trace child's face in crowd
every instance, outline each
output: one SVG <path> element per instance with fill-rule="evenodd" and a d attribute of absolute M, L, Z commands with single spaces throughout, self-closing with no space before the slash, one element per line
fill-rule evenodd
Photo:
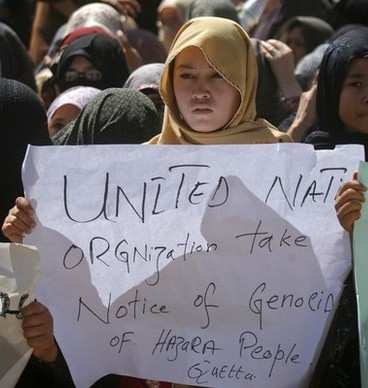
<path fill-rule="evenodd" d="M 201 132 L 211 132 L 222 128 L 233 118 L 239 107 L 241 99 L 238 90 L 226 81 L 207 61 L 202 51 L 198 47 L 191 46 L 180 52 L 175 59 L 173 79 L 174 92 L 178 108 L 184 120 L 194 131 Z"/>
<path fill-rule="evenodd" d="M 348 70 L 345 80 L 344 80 L 340 97 L 339 108 L 340 119 L 342 120 L 349 132 L 352 132 L 368 134 L 368 58 L 361 58 L 352 61 Z"/>
<path fill-rule="evenodd" d="M 77 117 L 80 112 L 80 109 L 74 105 L 69 104 L 65 104 L 55 111 L 48 126 L 49 137 L 53 136 L 69 123 Z"/>

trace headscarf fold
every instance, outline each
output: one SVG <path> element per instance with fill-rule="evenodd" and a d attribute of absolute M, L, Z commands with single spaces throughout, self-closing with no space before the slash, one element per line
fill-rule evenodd
<path fill-rule="evenodd" d="M 180 30 L 173 41 L 160 82 L 160 92 L 166 105 L 162 133 L 150 141 L 151 144 L 224 144 L 270 143 L 281 141 L 291 141 L 286 134 L 280 132 L 266 120 L 256 117 L 257 65 L 251 42 L 249 37 L 240 25 L 230 20 L 216 17 L 199 17 L 188 21 Z M 228 82 L 238 90 L 241 97 L 241 101 L 238 111 L 225 127 L 214 132 L 204 133 L 193 131 L 182 119 L 175 100 L 172 81 L 172 75 L 175 58 L 181 51 L 190 46 L 195 46 L 202 50 L 208 62 Z"/>
<path fill-rule="evenodd" d="M 66 126 L 52 138 L 52 142 L 56 145 L 111 144 L 139 144 L 145 142 L 159 132 L 159 117 L 153 102 L 141 92 L 135 90 L 119 88 L 110 88 L 101 92 L 85 106 L 77 118 Z"/>

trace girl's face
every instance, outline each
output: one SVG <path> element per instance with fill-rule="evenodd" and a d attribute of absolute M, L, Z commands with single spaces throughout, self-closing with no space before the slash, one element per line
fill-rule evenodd
<path fill-rule="evenodd" d="M 303 29 L 300 27 L 295 27 L 290 30 L 290 31 L 286 40 L 286 44 L 292 49 L 294 55 L 294 59 L 295 65 L 300 61 L 300 59 L 304 57 L 307 53 L 304 36 L 303 33 Z"/>
<path fill-rule="evenodd" d="M 222 128 L 233 118 L 239 107 L 241 99 L 238 90 L 224 79 L 207 61 L 199 48 L 192 46 L 180 52 L 175 59 L 173 78 L 173 84 L 176 101 L 179 110 L 184 120 L 194 131 L 201 132 L 211 132 Z"/>
<path fill-rule="evenodd" d="M 77 117 L 80 112 L 80 109 L 74 105 L 66 104 L 57 109 L 53 115 L 49 124 L 48 127 L 49 136 L 51 137 L 53 136 L 69 123 Z"/>
<path fill-rule="evenodd" d="M 339 112 L 340 118 L 349 132 L 368 134 L 368 58 L 363 58 L 359 59 L 354 59 L 351 63 L 348 69 L 346 77 L 343 83 L 339 104 Z"/>
<path fill-rule="evenodd" d="M 102 79 L 102 73 L 93 65 L 91 61 L 85 57 L 81 55 L 76 55 L 72 60 L 68 68 L 65 73 L 65 80 L 69 82 L 73 82 L 77 80 L 82 77 L 92 82 L 94 81 L 98 81 Z"/>

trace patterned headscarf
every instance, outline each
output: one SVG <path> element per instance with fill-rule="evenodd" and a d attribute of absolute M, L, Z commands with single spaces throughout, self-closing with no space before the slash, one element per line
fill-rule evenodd
<path fill-rule="evenodd" d="M 110 88 L 101 92 L 91 101 L 85 106 L 77 118 L 65 127 L 52 138 L 52 142 L 56 145 L 109 144 L 139 144 L 145 142 L 159 132 L 159 118 L 155 107 L 152 101 L 142 93 L 135 90 L 119 88 Z"/>
<path fill-rule="evenodd" d="M 100 27 L 112 34 L 115 35 L 117 30 L 123 30 L 124 28 L 120 14 L 115 8 L 108 4 L 95 2 L 80 7 L 71 14 L 66 25 L 64 36 L 68 35 L 73 31 L 82 27 Z"/>
<path fill-rule="evenodd" d="M 75 106 L 81 111 L 85 105 L 102 90 L 96 88 L 85 86 L 77 86 L 72 88 L 68 89 L 55 98 L 55 99 L 50 106 L 47 111 L 47 116 L 48 124 L 50 124 L 53 116 L 58 109 L 63 106 L 68 104 Z"/>
<path fill-rule="evenodd" d="M 164 63 L 152 63 L 150 64 L 146 64 L 141 66 L 132 72 L 128 78 L 124 85 L 125 88 L 133 89 L 143 91 L 141 90 L 150 89 L 158 91 L 159 89 L 160 78 L 164 68 Z"/>
<path fill-rule="evenodd" d="M 163 74 L 161 78 L 160 91 L 166 106 L 162 133 L 150 141 L 151 144 L 233 144 L 260 143 L 271 143 L 281 141 L 291 141 L 286 134 L 280 132 L 267 121 L 256 117 L 257 65 L 253 48 L 249 37 L 240 25 L 230 20 L 216 17 L 199 17 L 188 21 L 179 31 L 171 47 Z M 191 46 L 195 46 L 201 49 L 210 65 L 216 69 L 225 79 L 239 91 L 241 97 L 241 101 L 238 111 L 225 127 L 214 132 L 204 133 L 193 131 L 182 119 L 176 103 L 172 81 L 172 73 L 175 57 L 184 49 Z"/>

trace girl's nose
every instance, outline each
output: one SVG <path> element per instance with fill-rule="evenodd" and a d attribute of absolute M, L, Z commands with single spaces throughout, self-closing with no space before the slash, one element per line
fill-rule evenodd
<path fill-rule="evenodd" d="M 193 98 L 196 99 L 208 99 L 210 96 L 209 90 L 208 89 L 204 83 L 196 83 L 198 84 L 194 87 L 193 94 Z"/>

